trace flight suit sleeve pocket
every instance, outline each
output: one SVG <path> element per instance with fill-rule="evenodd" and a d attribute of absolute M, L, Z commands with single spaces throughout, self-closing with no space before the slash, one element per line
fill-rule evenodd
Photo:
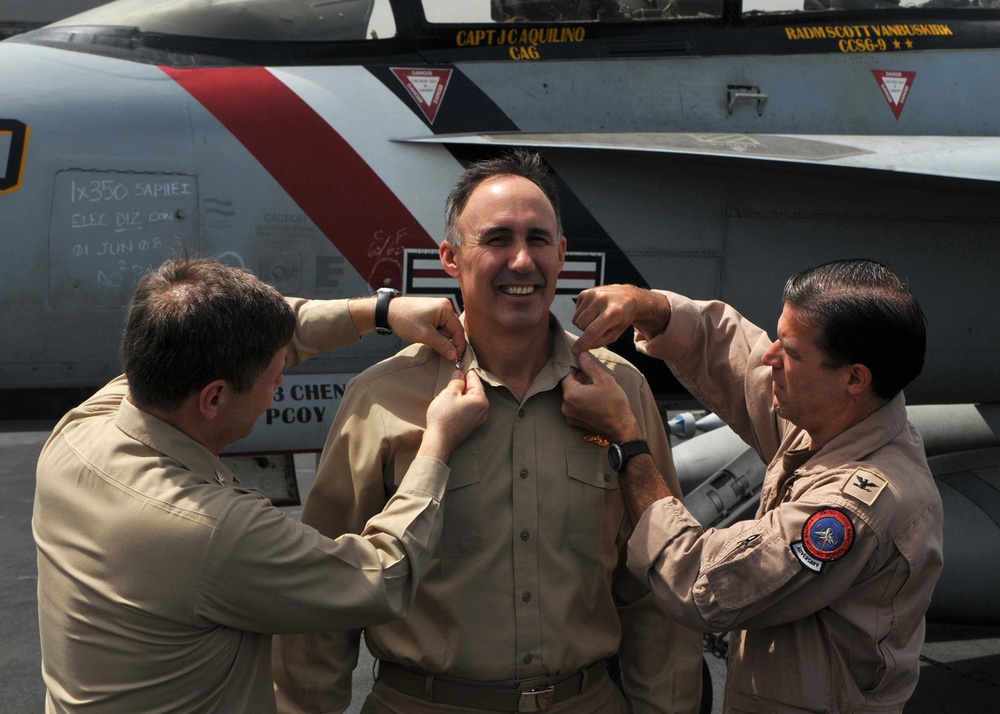
<path fill-rule="evenodd" d="M 744 533 L 727 548 L 725 554 L 705 572 L 709 591 L 702 594 L 714 599 L 721 610 L 727 612 L 737 611 L 766 598 L 788 582 L 799 569 L 792 554 L 785 541 L 779 534 L 769 531 L 758 533 Z"/>
<path fill-rule="evenodd" d="M 620 495 L 618 474 L 611 470 L 603 451 L 592 447 L 585 450 L 566 450 L 569 496 L 569 510 L 567 516 L 569 544 L 580 552 L 595 554 L 614 546 L 624 508 Z"/>

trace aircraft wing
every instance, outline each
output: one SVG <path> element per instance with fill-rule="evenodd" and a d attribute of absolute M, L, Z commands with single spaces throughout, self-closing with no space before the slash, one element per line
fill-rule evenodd
<path fill-rule="evenodd" d="M 513 145 L 540 148 L 562 148 L 686 154 L 837 166 L 996 182 L 1000 180 L 1000 137 L 821 135 L 792 135 L 646 132 L 600 133 L 540 133 L 511 132 L 483 134 L 446 135 L 398 140 L 407 142 L 448 144 Z"/>

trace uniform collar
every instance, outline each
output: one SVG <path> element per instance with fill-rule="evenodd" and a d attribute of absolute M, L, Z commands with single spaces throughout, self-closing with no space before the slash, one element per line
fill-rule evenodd
<path fill-rule="evenodd" d="M 896 438 L 906 426 L 907 418 L 904 395 L 900 393 L 860 422 L 835 437 L 818 451 L 798 472 L 803 473 L 822 471 L 841 466 L 845 463 L 859 461 Z"/>
<path fill-rule="evenodd" d="M 217 457 L 202 445 L 182 432 L 161 419 L 136 407 L 127 398 L 122 400 L 114 423 L 122 432 L 139 442 L 177 462 L 199 479 L 207 483 L 217 483 L 221 485 L 232 485 L 238 482 L 231 470 Z"/>
<path fill-rule="evenodd" d="M 577 338 L 564 330 L 555 314 L 549 313 L 549 330 L 552 337 L 553 351 L 534 380 L 526 395 L 525 400 L 534 394 L 556 388 L 564 377 L 568 375 L 571 368 L 578 367 L 578 360 L 571 347 Z M 501 379 L 481 367 L 472 345 L 467 339 L 466 348 L 460 362 L 462 371 L 474 370 L 484 383 L 494 387 L 507 387 Z M 441 358 L 437 388 L 437 393 L 448 383 L 455 364 Z M 459 317 L 464 327 L 465 321 L 465 312 Z"/>

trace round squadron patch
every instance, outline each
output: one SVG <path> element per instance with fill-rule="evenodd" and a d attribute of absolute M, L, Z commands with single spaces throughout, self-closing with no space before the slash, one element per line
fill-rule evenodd
<path fill-rule="evenodd" d="M 817 560 L 827 562 L 836 560 L 842 557 L 850 550 L 854 540 L 854 527 L 848 516 L 838 509 L 829 508 L 818 511 L 808 518 L 802 530 L 802 543 L 808 554 Z"/>

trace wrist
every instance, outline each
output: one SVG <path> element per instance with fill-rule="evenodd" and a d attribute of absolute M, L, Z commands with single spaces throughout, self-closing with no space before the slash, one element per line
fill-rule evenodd
<path fill-rule="evenodd" d="M 664 294 L 640 288 L 640 294 L 636 301 L 637 310 L 633 324 L 638 333 L 647 338 L 651 338 L 664 332 L 669 324 L 671 312 L 671 306 L 668 298 Z"/>
<path fill-rule="evenodd" d="M 424 432 L 420 446 L 418 449 L 417 456 L 430 457 L 435 458 L 443 462 L 447 462 L 451 454 L 452 448 L 446 441 L 442 433 L 432 427 L 428 427 Z"/>
<path fill-rule="evenodd" d="M 643 440 L 645 436 L 637 421 L 633 418 L 632 420 L 615 426 L 607 433 L 607 438 L 615 443 L 622 443 L 639 440 Z M 626 412 L 631 416 L 631 411 Z"/>
<path fill-rule="evenodd" d="M 613 470 L 622 475 L 631 460 L 643 454 L 650 454 L 651 450 L 647 442 L 642 439 L 636 439 L 623 442 L 613 443 L 609 447 L 608 456 L 610 465 Z"/>

